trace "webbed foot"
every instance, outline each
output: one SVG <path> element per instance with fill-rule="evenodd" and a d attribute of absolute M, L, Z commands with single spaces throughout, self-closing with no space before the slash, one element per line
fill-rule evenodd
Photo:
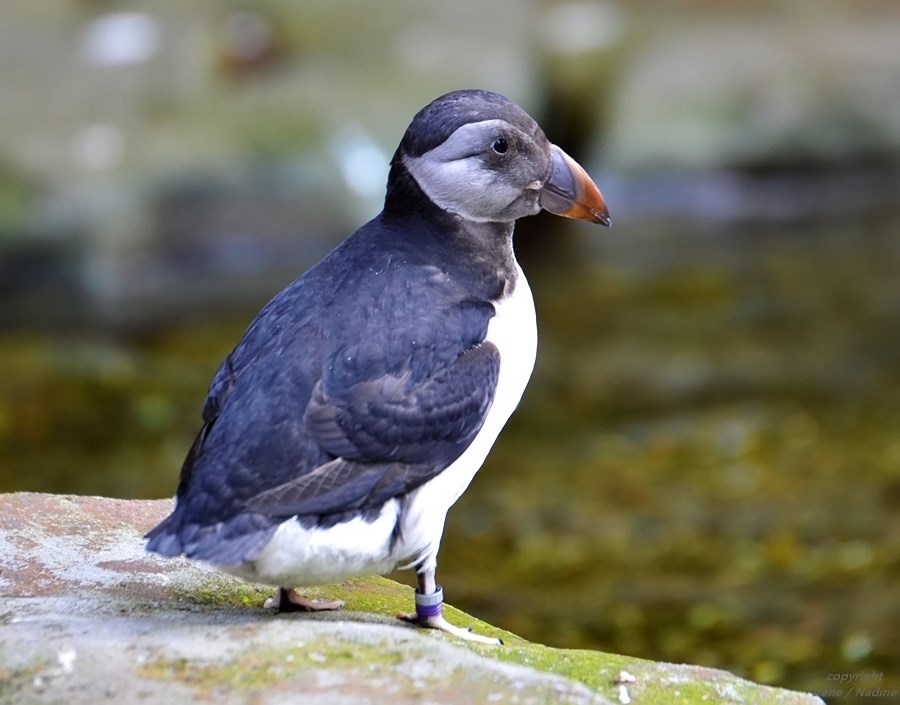
<path fill-rule="evenodd" d="M 278 594 L 267 599 L 264 604 L 264 608 L 275 608 L 279 613 L 303 611 L 311 612 L 337 610 L 344 606 L 344 601 L 338 600 L 321 600 L 304 597 L 293 588 L 280 588 Z"/>
<path fill-rule="evenodd" d="M 498 638 L 491 638 L 477 634 L 466 628 L 461 628 L 451 624 L 442 615 L 443 591 L 440 586 L 436 586 L 436 590 L 430 594 L 424 595 L 417 590 L 415 594 L 416 612 L 411 614 L 403 613 L 396 615 L 400 619 L 421 627 L 434 629 L 446 632 L 464 640 L 493 645 L 502 645 L 503 641 Z"/>

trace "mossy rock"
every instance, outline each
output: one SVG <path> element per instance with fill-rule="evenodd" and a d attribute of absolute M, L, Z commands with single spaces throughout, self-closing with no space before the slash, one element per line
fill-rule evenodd
<path fill-rule="evenodd" d="M 454 623 L 504 640 L 503 647 L 468 643 L 445 634 L 416 629 L 397 620 L 396 614 L 412 609 L 411 588 L 381 577 L 359 578 L 313 590 L 311 595 L 345 600 L 344 610 L 329 613 L 278 615 L 262 606 L 271 589 L 234 580 L 200 565 L 145 554 L 141 535 L 170 510 L 171 503 L 31 494 L 0 495 L 0 593 L 4 600 L 0 629 L 0 703 L 129 701 L 136 697 L 146 704 L 193 701 L 275 703 L 303 694 L 305 703 L 483 703 L 796 703 L 821 703 L 815 696 L 761 686 L 714 669 L 658 663 L 600 652 L 554 649 L 529 642 L 447 606 L 446 615 Z"/>

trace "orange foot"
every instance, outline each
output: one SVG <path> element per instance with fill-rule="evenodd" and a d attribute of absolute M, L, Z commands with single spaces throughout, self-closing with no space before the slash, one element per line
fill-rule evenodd
<path fill-rule="evenodd" d="M 429 616 L 421 616 L 415 613 L 401 613 L 396 616 L 402 620 L 416 625 L 422 627 L 434 629 L 446 632 L 464 640 L 493 645 L 502 645 L 503 641 L 498 638 L 493 638 L 482 636 L 471 631 L 471 629 L 458 627 L 448 622 L 441 614 Z"/>
<path fill-rule="evenodd" d="M 265 608 L 275 608 L 279 613 L 303 611 L 310 612 L 336 610 L 344 606 L 344 600 L 321 600 L 304 597 L 294 589 L 280 588 L 279 593 L 267 599 L 264 605 Z"/>

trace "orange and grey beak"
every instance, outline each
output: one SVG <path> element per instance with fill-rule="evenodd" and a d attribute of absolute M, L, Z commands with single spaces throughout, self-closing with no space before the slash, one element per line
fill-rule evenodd
<path fill-rule="evenodd" d="M 605 202 L 598 188 L 580 165 L 556 145 L 551 144 L 552 169 L 550 177 L 540 192 L 539 204 L 544 209 L 552 213 L 566 217 L 584 220 L 609 227 L 611 222 Z"/>

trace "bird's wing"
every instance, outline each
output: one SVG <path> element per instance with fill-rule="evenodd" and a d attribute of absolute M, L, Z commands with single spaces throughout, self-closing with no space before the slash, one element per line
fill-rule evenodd
<path fill-rule="evenodd" d="M 320 380 L 315 386 L 303 419 L 309 434 L 326 451 L 336 459 L 275 487 L 261 491 L 247 501 L 246 509 L 281 515 L 320 515 L 378 507 L 390 498 L 409 492 L 440 473 L 462 454 L 482 427 L 492 402 L 499 375 L 499 352 L 492 343 L 482 343 L 461 354 L 454 363 L 418 384 L 412 383 L 409 374 L 387 374 L 345 385 L 330 385 L 327 379 Z"/>

